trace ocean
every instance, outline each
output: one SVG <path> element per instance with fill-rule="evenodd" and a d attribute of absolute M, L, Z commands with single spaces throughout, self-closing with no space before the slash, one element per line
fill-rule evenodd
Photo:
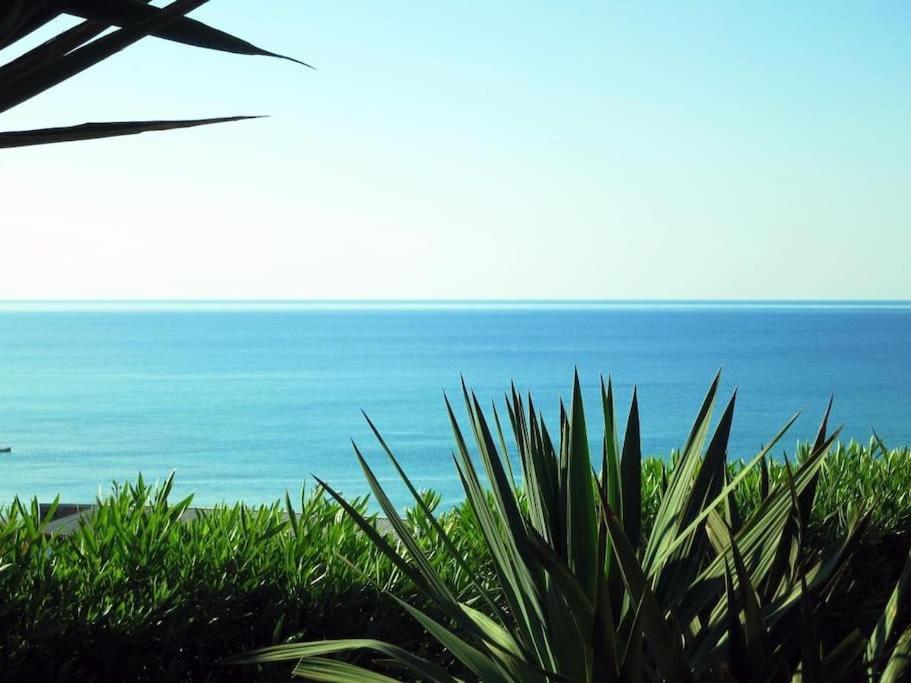
<path fill-rule="evenodd" d="M 835 395 L 833 423 L 844 424 L 844 437 L 867 441 L 874 431 L 890 445 L 911 444 L 911 304 L 897 303 L 463 303 L 231 303 L 8 303 L 0 305 L 0 444 L 12 446 L 12 453 L 0 455 L 0 503 L 7 504 L 15 496 L 88 503 L 117 481 L 134 480 L 140 472 L 151 482 L 176 471 L 175 496 L 193 492 L 195 504 L 275 502 L 288 489 L 295 496 L 318 475 L 349 496 L 368 490 L 352 453 L 352 439 L 363 449 L 398 505 L 409 501 L 365 423 L 361 410 L 372 418 L 417 485 L 440 491 L 445 506 L 462 499 L 451 457 L 453 440 L 442 399 L 446 391 L 462 415 L 460 374 L 485 405 L 502 402 L 512 380 L 521 391 L 530 392 L 553 426 L 562 396 L 568 401 L 575 366 L 583 384 L 594 457 L 599 457 L 601 432 L 599 375 L 612 376 L 619 413 L 625 415 L 634 384 L 638 387 L 644 454 L 664 456 L 682 444 L 714 372 L 722 369 L 721 402 L 738 388 L 730 457 L 743 459 L 755 453 L 797 409 L 805 411 L 777 449 L 792 453 L 797 440 L 811 439 L 830 395 Z"/>

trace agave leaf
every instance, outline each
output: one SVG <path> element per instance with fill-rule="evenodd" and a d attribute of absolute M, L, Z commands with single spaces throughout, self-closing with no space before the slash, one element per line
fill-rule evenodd
<path fill-rule="evenodd" d="M 533 528 L 549 542 L 552 547 L 564 547 L 564 529 L 561 523 L 562 512 L 558 503 L 559 493 L 558 475 L 555 455 L 549 440 L 546 436 L 546 430 L 542 431 L 535 413 L 534 403 L 529 395 L 527 427 L 524 419 L 521 400 L 516 392 L 513 399 L 518 425 L 517 438 L 520 442 L 520 452 L 523 470 L 523 481 L 529 501 L 530 520 Z"/>
<path fill-rule="evenodd" d="M 713 510 L 706 519 L 705 529 L 707 533 L 707 537 L 716 555 L 725 553 L 729 546 L 729 528 L 722 516 L 718 512 Z"/>
<path fill-rule="evenodd" d="M 663 612 L 631 545 L 626 537 L 621 525 L 605 500 L 602 500 L 601 512 L 608 526 L 613 551 L 617 560 L 619 569 L 631 600 L 641 605 L 639 609 L 643 634 L 649 645 L 649 650 L 657 663 L 662 679 L 668 681 L 682 681 L 688 678 L 686 665 L 681 646 L 681 637 L 673 635 Z"/>
<path fill-rule="evenodd" d="M 681 510 L 673 525 L 673 538 L 683 538 L 677 548 L 666 560 L 653 566 L 653 581 L 656 585 L 655 592 L 664 605 L 676 600 L 684 592 L 699 573 L 706 550 L 707 540 L 702 530 L 694 527 L 694 533 L 685 535 L 679 533 L 682 528 L 690 528 L 693 521 L 705 512 L 710 501 L 718 499 L 720 492 L 725 488 L 727 446 L 733 419 L 736 396 L 736 391 L 724 411 L 696 474 L 692 486 L 681 499 Z M 733 487 L 728 487 L 728 491 L 733 491 Z"/>
<path fill-rule="evenodd" d="M 565 526 L 566 545 L 560 550 L 568 560 L 569 536 L 569 521 L 567 517 L 568 512 L 566 504 L 568 487 L 568 479 L 571 438 L 570 433 L 570 421 L 563 402 L 561 398 L 560 405 L 560 436 L 559 445 L 558 476 L 559 490 L 557 502 L 561 510 L 562 516 L 562 522 Z"/>
<path fill-rule="evenodd" d="M 455 597 L 415 540 L 393 504 L 385 493 L 363 456 L 355 444 L 354 448 L 357 459 L 367 479 L 372 492 L 394 530 L 398 539 L 407 550 L 424 580 L 424 586 L 429 592 L 428 596 L 451 617 L 459 621 L 461 625 L 471 632 L 474 622 L 466 618 Z"/>
<path fill-rule="evenodd" d="M 480 630 L 484 632 L 487 637 L 487 642 L 495 646 L 491 650 L 491 654 L 498 659 L 508 669 L 514 680 L 529 681 L 546 681 L 557 677 L 529 663 L 527 659 L 527 655 L 509 632 L 501 625 L 483 613 L 463 603 L 461 607 L 469 618 L 473 620 Z"/>
<path fill-rule="evenodd" d="M 455 459 L 456 468 L 465 491 L 468 503 L 479 521 L 485 542 L 495 561 L 493 567 L 508 605 L 523 645 L 536 655 L 538 661 L 549 670 L 555 669 L 552 650 L 548 639 L 547 621 L 544 615 L 544 600 L 536 578 L 541 568 L 526 563 L 518 555 L 515 549 L 515 542 L 508 530 L 500 534 L 500 523 L 489 505 L 471 461 Z"/>
<path fill-rule="evenodd" d="M 522 634 L 523 645 L 538 654 L 542 663 L 550 664 L 548 644 L 545 635 L 543 609 L 540 592 L 535 577 L 531 574 L 534 568 L 519 549 L 518 544 L 527 540 L 522 531 L 504 524 L 502 513 L 492 508 L 481 485 L 457 421 L 447 399 L 446 403 L 460 456 L 453 458 L 466 495 L 466 500 L 478 520 L 484 540 L 494 559 L 494 569 L 500 582 L 503 594 Z"/>
<path fill-rule="evenodd" d="M 740 619 L 741 605 L 734 587 L 734 583 L 729 563 L 725 561 L 724 583 L 727 602 L 726 619 L 728 650 L 728 661 L 727 666 L 733 674 L 736 680 L 744 680 L 746 672 L 750 669 L 746 641 Z"/>
<path fill-rule="evenodd" d="M 529 609 L 536 614 L 540 614 L 539 593 L 528 538 L 526 521 L 520 510 L 514 487 L 503 466 L 479 403 L 474 393 L 470 398 L 463 380 L 463 393 L 484 468 L 493 491 L 495 504 L 491 518 L 504 525 L 501 535 L 511 566 L 510 572 L 514 575 L 520 590 L 517 595 L 526 605 L 524 612 Z M 460 445 L 461 465 L 472 483 L 478 505 L 487 506 L 487 498 L 481 491 L 474 467 L 462 441 Z M 527 625 L 532 633 L 538 628 L 538 616 Z M 496 533 L 492 528 L 491 533 Z"/>
<path fill-rule="evenodd" d="M 414 569 L 356 509 L 329 486 L 317 479 L 320 484 L 341 506 L 371 540 L 430 600 L 443 609 L 463 627 L 483 640 L 488 636 L 465 612 L 462 605 L 456 602 L 445 586 L 439 590 L 440 581 L 433 568 L 428 572 L 416 555 L 411 555 L 418 561 L 420 569 Z M 486 655 L 470 645 L 409 604 L 394 596 L 395 600 L 461 661 L 473 671 L 482 672 L 491 677 L 482 680 L 503 680 L 499 666 Z M 278 661 L 275 659 L 261 659 L 260 656 L 292 658 L 290 651 L 279 649 L 285 647 L 308 647 L 319 643 L 296 646 L 278 646 L 254 652 L 250 656 L 236 661 Z M 374 491 L 380 500 L 385 512 L 388 499 L 377 483 Z M 327 641 L 338 643 L 338 651 L 368 646 L 351 646 L 352 641 Z M 358 452 L 359 459 L 373 488 L 376 480 Z M 393 528 L 407 536 L 407 528 L 397 526 L 393 521 Z M 431 680 L 455 680 L 450 677 L 446 679 L 435 677 Z M 325 654 L 328 652 L 314 652 L 314 654 Z M 249 658 L 255 655 L 257 659 Z"/>
<path fill-rule="evenodd" d="M 768 574 L 779 547 L 780 535 L 788 520 L 792 504 L 791 493 L 787 486 L 779 486 L 746 521 L 735 537 L 749 573 L 752 586 L 759 585 Z M 678 618 L 685 623 L 691 620 L 712 604 L 722 580 L 725 558 L 730 551 L 726 550 L 715 558 L 693 583 L 689 590 L 674 608 Z M 794 478 L 794 487 L 798 492 L 808 483 L 821 465 L 825 452 L 837 436 L 837 432 L 824 442 L 822 448 L 811 454 L 798 470 Z M 737 485 L 759 458 L 765 455 L 793 421 L 795 416 L 776 437 L 770 445 L 765 448 L 732 479 L 729 485 Z M 716 614 L 724 609 L 724 597 L 715 608 Z M 766 622 L 772 624 L 767 613 Z"/>
<path fill-rule="evenodd" d="M 787 514 L 779 529 L 779 535 L 775 552 L 767 573 L 763 580 L 764 588 L 763 594 L 766 602 L 770 602 L 775 598 L 787 592 L 793 588 L 798 564 L 800 560 L 800 549 L 802 541 L 802 529 L 800 523 L 800 513 L 793 491 L 793 478 L 789 467 L 786 467 L 788 489 L 791 493 L 790 514 Z M 762 501 L 768 500 L 768 495 Z"/>
<path fill-rule="evenodd" d="M 513 470 L 512 461 L 509 450 L 496 406 L 492 401 L 491 409 L 493 413 L 495 426 L 497 431 L 498 444 L 502 455 L 509 481 L 514 491 L 518 490 L 519 487 L 516 482 L 515 475 Z"/>
<path fill-rule="evenodd" d="M 421 572 L 405 559 L 398 552 L 370 521 L 365 518 L 356 508 L 330 486 L 315 476 L 318 483 L 340 506 L 377 548 L 394 564 L 396 568 L 413 581 L 416 587 L 430 599 L 435 601 L 437 596 Z"/>
<path fill-rule="evenodd" d="M 622 495 L 622 520 L 625 532 L 632 546 L 638 549 L 641 538 L 641 477 L 642 463 L 639 416 L 637 392 L 634 387 L 625 433 L 620 467 L 621 473 Z"/>
<path fill-rule="evenodd" d="M 602 376 L 601 384 L 602 409 L 604 424 L 600 481 L 596 476 L 595 481 L 601 488 L 600 497 L 607 500 L 612 509 L 619 511 L 623 521 L 623 496 L 620 466 L 620 452 L 615 419 L 612 383 L 609 377 L 606 389 Z M 614 619 L 619 617 L 619 611 L 622 605 L 622 583 L 618 574 L 612 567 L 614 554 L 608 550 L 608 533 L 603 518 L 599 516 L 597 522 L 597 549 L 595 567 L 599 569 L 596 579 L 596 593 L 594 601 L 597 605 L 611 605 L 610 625 L 607 621 L 607 615 L 596 618 L 595 628 L 598 633 L 593 637 L 598 647 L 608 644 L 601 639 L 605 636 L 600 631 L 609 628 L 612 632 Z M 594 658 L 596 665 L 600 662 L 597 653 Z M 617 657 L 611 656 L 608 661 L 615 662 Z M 595 675 L 595 680 L 599 680 L 599 676 Z"/>
<path fill-rule="evenodd" d="M 899 681 L 905 681 L 908 674 L 911 670 L 911 625 L 909 625 L 899 638 L 893 651 L 879 680 L 882 683 L 899 683 Z"/>
<path fill-rule="evenodd" d="M 180 43 L 203 48 L 245 55 L 275 57 L 313 68 L 299 60 L 265 50 L 237 37 L 193 19 L 182 17 L 159 29 L 150 32 L 150 35 Z M 54 0 L 54 4 L 66 13 L 86 19 L 120 27 L 128 26 L 156 16 L 161 10 L 156 7 L 137 0 Z"/>
<path fill-rule="evenodd" d="M 619 664 L 619 680 L 628 683 L 637 683 L 643 680 L 643 668 L 642 664 L 643 654 L 643 632 L 641 621 L 643 594 L 636 606 L 635 610 L 632 614 L 632 618 L 624 651 Z"/>
<path fill-rule="evenodd" d="M 560 452 L 556 450 L 542 414 L 538 413 L 534 421 L 540 434 L 543 458 L 549 467 L 551 475 L 550 487 L 547 492 L 550 497 L 547 499 L 551 508 L 550 513 L 551 524 L 548 529 L 551 539 L 551 546 L 561 551 L 566 547 L 565 536 L 566 532 L 565 515 L 565 507 L 561 504 L 563 499 L 564 480 L 562 443 Z M 562 401 L 560 407 L 561 433 L 565 419 Z M 531 399 L 529 397 L 529 413 L 534 415 Z"/>
<path fill-rule="evenodd" d="M 301 664 L 313 658 L 322 658 L 327 655 L 358 650 L 370 650 L 391 658 L 403 664 L 411 670 L 426 677 L 430 680 L 448 683 L 457 683 L 458 680 L 434 663 L 410 653 L 395 645 L 372 639 L 347 639 L 343 640 L 327 640 L 310 643 L 290 644 L 278 645 L 260 649 L 226 660 L 227 664 L 265 663 L 304 659 Z M 317 680 L 375 680 L 382 681 L 395 680 L 385 677 L 374 679 L 357 677 L 336 679 L 313 679 Z M 367 672 L 377 676 L 380 675 L 358 667 L 349 671 Z M 343 664 L 330 658 L 322 661 Z"/>
<path fill-rule="evenodd" d="M 805 531 L 809 522 L 813 503 L 818 485 L 819 474 L 818 471 L 800 494 L 798 500 L 802 529 Z M 833 404 L 833 397 L 830 397 L 814 441 L 812 451 L 816 451 L 822 448 L 826 440 L 827 427 Z"/>
<path fill-rule="evenodd" d="M 503 460 L 498 451 L 485 417 L 476 396 L 472 394 L 470 402 L 466 390 L 465 397 L 466 403 L 473 425 L 474 433 L 483 464 L 497 502 L 497 508 L 506 524 L 513 533 L 516 548 L 523 557 L 529 557 L 522 543 L 526 522 L 520 510 L 513 482 L 503 466 Z"/>
<path fill-rule="evenodd" d="M 868 661 L 873 662 L 882 656 L 885 645 L 890 639 L 899 616 L 899 606 L 907 606 L 911 601 L 911 550 L 909 554 L 901 574 L 870 637 L 866 654 Z"/>
<path fill-rule="evenodd" d="M 566 490 L 567 530 L 567 554 L 569 566 L 592 600 L 595 593 L 596 573 L 602 570 L 594 565 L 597 554 L 596 509 L 594 499 L 593 482 L 583 404 L 578 372 L 574 376 L 569 432 L 568 463 Z"/>
<path fill-rule="evenodd" d="M 801 683 L 816 683 L 822 681 L 821 677 L 822 665 L 820 654 L 820 644 L 815 614 L 811 606 L 807 587 L 805 582 L 801 576 Z"/>
<path fill-rule="evenodd" d="M 0 148 L 9 148 L 104 138 L 137 134 L 145 132 L 190 128 L 198 126 L 260 118 L 260 116 L 231 116 L 188 120 L 88 123 L 71 126 L 20 131 L 0 132 Z"/>
<path fill-rule="evenodd" d="M 735 489 L 762 457 L 769 453 L 797 419 L 799 414 L 795 414 L 781 429 L 775 437 L 755 456 L 727 483 L 713 500 L 706 504 L 690 523 L 671 540 L 666 543 L 662 552 L 656 559 L 653 565 L 659 567 L 676 548 L 683 544 L 696 529 L 701 525 L 716 506 L 722 503 L 730 492 Z"/>
<path fill-rule="evenodd" d="M 496 659 L 481 651 L 466 642 L 454 633 L 421 611 L 402 600 L 395 598 L 398 603 L 437 640 L 463 664 L 473 672 L 482 681 L 509 683 L 509 674 Z"/>
<path fill-rule="evenodd" d="M 520 646 L 505 628 L 482 612 L 471 607 L 464 603 L 459 604 L 462 609 L 471 620 L 484 632 L 488 635 L 490 642 L 495 643 L 505 652 L 513 655 L 517 658 L 523 658 L 525 655 Z"/>
<path fill-rule="evenodd" d="M 606 388 L 602 377 L 601 384 L 602 410 L 604 421 L 604 431 L 601 476 L 601 483 L 603 495 L 614 510 L 622 511 L 622 482 L 620 468 L 620 451 L 614 411 L 614 405 L 612 383 L 609 377 Z M 623 520 L 623 515 L 621 511 L 621 520 Z"/>
<path fill-rule="evenodd" d="M 673 470 L 667 489 L 661 499 L 646 548 L 642 565 L 646 575 L 651 576 L 673 550 L 668 548 L 674 539 L 674 530 L 683 508 L 686 494 L 692 484 L 692 480 L 700 461 L 700 454 L 704 440 L 708 431 L 711 412 L 720 377 L 720 372 L 715 377 L 705 397 L 680 458 Z"/>
<path fill-rule="evenodd" d="M 300 660 L 293 670 L 293 676 L 326 683 L 351 683 L 355 681 L 366 683 L 397 683 L 396 679 L 384 675 L 359 666 L 329 658 L 317 657 Z"/>
<path fill-rule="evenodd" d="M 828 681 L 837 680 L 855 680 L 860 670 L 859 664 L 862 658 L 865 643 L 863 637 L 858 629 L 854 629 L 822 659 L 821 665 L 824 680 Z"/>
<path fill-rule="evenodd" d="M 733 535 L 733 531 L 728 529 L 731 550 L 740 597 L 744 615 L 744 634 L 747 662 L 750 670 L 758 672 L 764 663 L 763 659 L 768 649 L 766 641 L 766 631 L 761 612 L 758 596 L 752 584 Z"/>
<path fill-rule="evenodd" d="M 597 580 L 594 615 L 592 631 L 591 665 L 592 671 L 591 680 L 611 683 L 618 680 L 620 661 L 617 651 L 617 637 L 611 593 L 607 574 L 602 571 Z M 604 566 L 607 549 L 607 526 L 602 522 L 599 526 L 599 566 Z M 619 585 L 618 594 L 622 595 L 622 583 L 618 572 L 615 573 Z"/>
<path fill-rule="evenodd" d="M 540 561 L 559 588 L 561 594 L 566 601 L 578 630 L 583 634 L 589 631 L 595 615 L 595 607 L 578 579 L 555 552 L 540 539 L 530 536 L 531 546 Z"/>
<path fill-rule="evenodd" d="M 411 481 L 375 425 L 366 413 L 362 413 L 370 428 L 406 486 L 416 503 L 439 537 L 453 561 L 457 563 L 469 578 L 471 584 L 491 610 L 500 616 L 501 620 L 505 620 L 505 616 L 497 603 L 479 583 L 474 573 L 466 561 L 416 488 Z"/>
<path fill-rule="evenodd" d="M 801 573 L 800 577 L 809 587 L 813 591 L 825 591 L 827 585 L 836 580 L 845 561 L 855 550 L 863 537 L 870 518 L 869 513 L 864 513 L 853 519 L 845 536 L 825 551 L 817 562 Z M 790 595 L 786 594 L 764 608 L 764 619 L 771 625 L 778 621 L 790 608 L 792 604 L 800 599 L 800 585 L 791 590 Z"/>

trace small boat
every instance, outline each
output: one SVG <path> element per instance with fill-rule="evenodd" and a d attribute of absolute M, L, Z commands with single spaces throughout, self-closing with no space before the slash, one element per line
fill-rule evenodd
<path fill-rule="evenodd" d="M 10 453 L 11 451 L 11 447 L 7 446 L 0 446 L 0 453 Z"/>

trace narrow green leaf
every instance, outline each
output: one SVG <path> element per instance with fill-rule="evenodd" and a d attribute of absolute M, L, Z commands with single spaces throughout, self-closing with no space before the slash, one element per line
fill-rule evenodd
<path fill-rule="evenodd" d="M 315 658 L 327 655 L 360 650 L 371 650 L 402 663 L 411 670 L 426 677 L 430 680 L 448 683 L 458 683 L 458 680 L 434 663 L 410 653 L 395 645 L 372 639 L 347 639 L 343 640 L 327 640 L 309 643 L 279 645 L 260 649 L 226 660 L 225 664 L 236 664 L 265 663 Z M 375 680 L 394 680 L 385 678 Z M 355 680 L 372 680 L 358 678 Z M 326 659 L 331 662 L 336 660 Z"/>
<path fill-rule="evenodd" d="M 884 670 L 879 680 L 882 683 L 897 683 L 908 680 L 907 676 L 911 673 L 911 625 L 909 625 L 899 638 L 896 645 L 891 654 Z"/>
<path fill-rule="evenodd" d="M 301 660 L 293 669 L 293 676 L 324 683 L 352 683 L 356 681 L 366 683 L 397 683 L 396 679 L 384 675 L 356 665 L 327 658 L 314 657 Z"/>
<path fill-rule="evenodd" d="M 593 599 L 595 592 L 596 573 L 600 569 L 595 567 L 597 544 L 595 516 L 596 508 L 594 501 L 594 484 L 591 473 L 591 464 L 580 383 L 577 371 L 574 376 L 569 439 L 566 498 L 567 530 L 567 554 L 569 567 L 578 578 L 587 594 Z"/>
<path fill-rule="evenodd" d="M 870 637 L 867 652 L 868 660 L 873 661 L 882 656 L 885 644 L 889 641 L 899 616 L 899 608 L 911 604 L 911 551 L 909 551 L 908 557 L 899 578 L 875 627 Z"/>
<path fill-rule="evenodd" d="M 602 500 L 601 512 L 608 526 L 613 549 L 622 576 L 632 601 L 640 604 L 641 622 L 645 638 L 649 645 L 649 649 L 658 664 L 663 681 L 681 681 L 686 679 L 686 669 L 685 660 L 681 647 L 681 638 L 672 634 L 660 606 L 636 557 L 635 551 L 632 547 L 615 515 L 607 504 L 606 500 Z"/>
<path fill-rule="evenodd" d="M 641 540 L 641 480 L 642 460 L 637 390 L 634 388 L 623 444 L 620 468 L 623 495 L 622 504 L 622 521 L 627 537 L 634 548 L 638 548 Z"/>

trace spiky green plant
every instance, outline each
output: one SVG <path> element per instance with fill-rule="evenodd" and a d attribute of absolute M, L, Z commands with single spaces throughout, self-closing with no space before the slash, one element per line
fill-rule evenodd
<path fill-rule="evenodd" d="M 466 408 L 489 489 L 484 484 L 451 406 L 446 401 L 457 447 L 455 465 L 491 557 L 499 596 L 475 583 L 475 602 L 461 601 L 433 566 L 355 445 L 356 455 L 376 499 L 394 529 L 386 536 L 337 492 L 322 484 L 370 539 L 446 618 L 441 621 L 402 599 L 400 604 L 479 681 L 562 681 L 819 680 L 853 679 L 865 671 L 886 681 L 898 679 L 909 632 L 901 636 L 895 653 L 883 669 L 883 648 L 895 635 L 884 624 L 866 647 L 858 630 L 824 653 L 817 636 L 817 619 L 868 519 L 865 512 L 855 510 L 845 535 L 823 550 L 807 552 L 804 540 L 825 454 L 838 434 L 827 435 L 828 409 L 809 452 L 794 469 L 786 463 L 784 480 L 772 487 L 765 460 L 796 416 L 755 456 L 732 474 L 726 461 L 734 408 L 732 396 L 710 438 L 710 420 L 719 380 L 712 383 L 685 444 L 665 481 L 650 532 L 642 537 L 639 420 L 635 391 L 621 444 L 610 381 L 602 387 L 604 429 L 600 477 L 592 470 L 581 390 L 576 375 L 569 412 L 561 407 L 558 440 L 553 439 L 529 396 L 527 407 L 514 388 L 507 400 L 508 417 L 521 465 L 525 500 L 520 499 L 500 420 L 494 408 L 492 428 L 475 395 L 462 386 Z M 438 664 L 388 643 L 365 639 L 281 645 L 238 659 L 249 662 L 296 660 L 295 675 L 320 681 L 394 680 L 384 674 L 330 656 L 354 650 L 371 650 L 422 679 L 451 682 L 458 679 Z M 757 465 L 762 473 L 761 502 L 749 515 L 742 515 L 733 492 Z M 429 510 L 423 510 L 455 565 L 468 564 Z M 380 444 L 421 507 L 417 491 L 372 423 Z M 905 587 L 893 602 L 896 611 Z"/>
<path fill-rule="evenodd" d="M 148 0 L 9 0 L 0 4 L 0 50 L 16 47 L 31 35 L 59 18 L 76 18 L 80 22 L 4 63 L 0 68 L 0 115 L 93 66 L 142 39 L 151 36 L 192 46 L 245 55 L 260 55 L 296 60 L 267 51 L 232 35 L 185 16 L 209 0 L 176 0 L 162 9 L 150 4 Z M 134 134 L 142 132 L 183 128 L 253 118 L 249 115 L 186 120 L 89 123 L 72 126 L 0 133 L 0 148 L 15 147 Z"/>

